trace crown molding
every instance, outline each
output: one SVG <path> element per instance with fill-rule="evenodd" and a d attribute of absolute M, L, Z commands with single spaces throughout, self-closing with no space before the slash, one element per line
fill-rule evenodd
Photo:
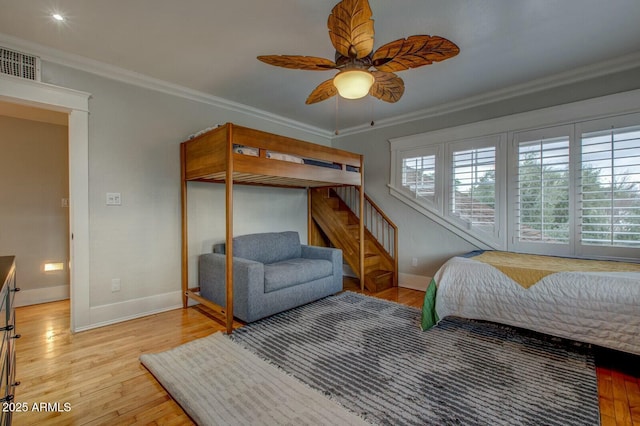
<path fill-rule="evenodd" d="M 338 135 L 331 131 L 307 124 L 259 109 L 178 85 L 74 54 L 68 53 L 4 34 L 0 33 L 0 44 L 8 48 L 26 52 L 39 56 L 43 60 L 87 72 L 118 81 L 240 113 L 332 140 L 355 134 L 373 131 L 378 129 L 436 117 L 472 108 L 582 81 L 634 68 L 640 67 L 640 52 L 620 57 L 609 61 L 595 63 L 587 66 L 520 84 L 408 113 L 376 121 L 373 127 L 367 124 L 341 129 Z"/>
<path fill-rule="evenodd" d="M 398 125 L 410 122 L 432 118 L 504 100 L 562 86 L 635 68 L 640 67 L 640 51 L 608 61 L 593 64 L 565 72 L 489 92 L 405 114 L 376 121 L 373 127 L 367 124 L 341 129 L 339 135 L 333 135 L 332 140 L 350 135 L 372 131 L 376 129 Z"/>
<path fill-rule="evenodd" d="M 312 134 L 331 140 L 333 132 L 313 126 L 262 110 L 168 82 L 78 55 L 68 53 L 4 34 L 0 33 L 0 42 L 4 47 L 32 54 L 41 58 L 41 60 L 91 73 L 106 78 L 194 101 L 248 115 L 280 125 Z"/>

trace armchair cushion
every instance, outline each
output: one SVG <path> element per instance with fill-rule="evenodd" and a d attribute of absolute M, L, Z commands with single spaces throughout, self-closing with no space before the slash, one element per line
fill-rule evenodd
<path fill-rule="evenodd" d="M 289 287 L 330 276 L 333 274 L 333 267 L 332 263 L 326 260 L 318 259 L 310 259 L 297 258 L 264 265 L 264 292 L 267 293 Z"/>
<path fill-rule="evenodd" d="M 291 231 L 270 233 L 253 234 L 235 237 L 233 240 L 233 256 L 251 260 L 266 264 L 269 264 L 285 260 L 301 257 L 301 245 L 298 233 Z"/>

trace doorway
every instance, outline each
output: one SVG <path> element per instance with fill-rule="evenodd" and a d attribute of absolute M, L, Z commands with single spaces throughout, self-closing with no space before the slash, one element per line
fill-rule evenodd
<path fill-rule="evenodd" d="M 69 299 L 69 270 L 68 157 L 68 114 L 0 101 L 0 183 L 4 202 L 0 206 L 0 252 L 6 255 L 16 255 L 18 265 L 21 291 L 16 293 L 15 306 L 22 306 Z"/>
<path fill-rule="evenodd" d="M 73 90 L 9 76 L 0 75 L 0 101 L 36 107 L 41 109 L 62 112 L 68 114 L 69 196 L 69 264 L 71 331 L 75 332 L 90 328 L 91 324 L 89 269 L 89 218 L 88 153 L 88 102 L 90 94 Z"/>

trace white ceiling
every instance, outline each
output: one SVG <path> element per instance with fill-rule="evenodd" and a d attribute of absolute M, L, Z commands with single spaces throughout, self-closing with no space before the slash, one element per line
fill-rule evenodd
<path fill-rule="evenodd" d="M 398 73 L 405 81 L 406 92 L 399 102 L 391 105 L 372 98 L 352 101 L 330 99 L 314 105 L 304 105 L 308 94 L 321 82 L 332 77 L 335 71 L 302 71 L 273 67 L 256 60 L 256 56 L 267 54 L 294 54 L 334 58 L 334 51 L 327 33 L 327 17 L 337 0 L 244 0 L 226 1 L 196 0 L 0 0 L 0 33 L 62 52 L 105 63 L 184 87 L 235 102 L 330 132 L 337 128 L 348 128 L 375 121 L 389 120 L 489 93 L 570 72 L 621 63 L 620 58 L 633 58 L 636 63 L 640 53 L 640 0 L 370 0 L 376 31 L 375 48 L 390 41 L 416 34 L 438 35 L 454 41 L 462 50 L 458 56 L 443 62 Z M 50 15 L 54 10 L 68 17 L 65 23 L 54 22 Z"/>

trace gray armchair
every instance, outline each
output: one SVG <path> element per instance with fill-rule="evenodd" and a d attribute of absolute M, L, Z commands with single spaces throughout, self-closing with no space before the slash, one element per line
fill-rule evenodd
<path fill-rule="evenodd" d="M 233 261 L 234 287 L 234 316 L 245 322 L 252 322 L 270 315 L 302 305 L 336 293 L 342 290 L 342 252 L 338 249 L 301 245 L 298 232 L 288 232 L 251 234 L 233 238 L 234 257 Z M 226 306 L 225 253 L 224 244 L 214 246 L 214 253 L 203 254 L 199 258 L 199 283 L 201 296 L 221 306 Z"/>

